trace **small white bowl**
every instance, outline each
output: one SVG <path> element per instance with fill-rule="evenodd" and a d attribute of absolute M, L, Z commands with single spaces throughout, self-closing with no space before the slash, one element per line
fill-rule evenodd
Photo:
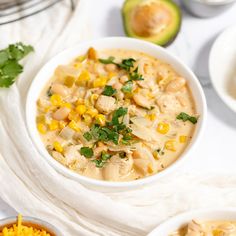
<path fill-rule="evenodd" d="M 225 103 L 230 109 L 236 112 L 236 25 L 227 29 L 222 33 L 219 36 L 214 43 L 211 50 L 209 60 L 209 71 L 212 84 L 219 96 Z"/>
<path fill-rule="evenodd" d="M 182 0 L 183 4 L 188 11 L 194 15 L 201 18 L 207 18 L 214 17 L 224 12 L 234 5 L 234 4 L 236 1 L 234 0 L 213 0 L 209 1 L 205 0 Z"/>
<path fill-rule="evenodd" d="M 226 208 L 216 210 L 218 209 L 199 210 L 187 212 L 176 216 L 171 218 L 165 222 L 160 225 L 150 233 L 146 236 L 168 236 L 169 234 L 174 232 L 180 228 L 185 226 L 193 219 L 201 221 L 223 220 L 236 221 L 236 208 Z"/>
<path fill-rule="evenodd" d="M 57 228 L 50 224 L 44 221 L 37 218 L 24 216 L 23 215 L 22 220 L 23 224 L 27 226 L 33 226 L 37 228 L 38 229 L 43 229 L 48 232 L 53 236 L 62 236 L 62 234 Z M 17 217 L 9 217 L 0 220 L 0 231 L 6 226 L 10 226 L 17 223 Z"/>
<path fill-rule="evenodd" d="M 206 118 L 206 103 L 204 93 L 198 80 L 191 70 L 183 63 L 179 59 L 172 55 L 165 49 L 154 44 L 148 43 L 148 42 L 135 39 L 120 37 L 113 37 L 109 38 L 105 38 L 78 44 L 78 45 L 64 51 L 53 58 L 40 70 L 32 83 L 28 93 L 26 104 L 26 116 L 27 126 L 31 137 L 35 145 L 42 156 L 49 163 L 57 170 L 61 173 L 95 189 L 114 191 L 116 190 L 120 191 L 139 187 L 143 186 L 159 179 L 165 175 L 173 171 L 186 160 L 190 160 L 190 156 L 200 139 L 202 134 Z M 167 62 L 172 65 L 175 70 L 181 75 L 186 78 L 193 95 L 196 105 L 197 113 L 201 115 L 198 122 L 196 125 L 195 131 L 191 142 L 176 162 L 161 172 L 152 176 L 133 181 L 123 182 L 113 182 L 97 180 L 80 175 L 70 170 L 55 160 L 49 155 L 40 138 L 40 136 L 37 130 L 35 121 L 37 108 L 36 102 L 43 88 L 53 74 L 56 67 L 62 64 L 67 64 L 77 56 L 86 53 L 89 47 L 92 46 L 98 50 L 120 48 L 130 50 L 140 51 Z"/>

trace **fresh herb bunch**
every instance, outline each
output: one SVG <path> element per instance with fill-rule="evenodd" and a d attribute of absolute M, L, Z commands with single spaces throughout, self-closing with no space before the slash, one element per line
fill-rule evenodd
<path fill-rule="evenodd" d="M 198 119 L 196 118 L 198 117 L 191 116 L 184 112 L 181 112 L 176 118 L 176 119 L 181 120 L 185 121 L 183 122 L 189 121 L 194 124 L 196 124 Z"/>
<path fill-rule="evenodd" d="M 0 50 L 0 87 L 5 87 L 7 88 L 11 86 L 15 81 L 18 75 L 23 72 L 23 66 L 18 62 L 34 50 L 32 46 L 28 45 L 24 45 L 24 44 L 20 42 L 18 43 L 9 45 L 7 49 Z"/>

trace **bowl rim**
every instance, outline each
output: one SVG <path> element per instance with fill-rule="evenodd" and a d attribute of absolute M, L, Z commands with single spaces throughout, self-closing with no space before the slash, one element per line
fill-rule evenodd
<path fill-rule="evenodd" d="M 193 219 L 200 218 L 208 217 L 213 219 L 208 219 L 211 220 L 225 220 L 219 217 L 215 217 L 218 215 L 228 215 L 229 218 L 235 218 L 236 221 L 236 207 L 228 207 L 222 208 L 224 207 L 221 208 L 213 208 L 203 209 L 203 208 L 195 210 L 187 211 L 176 215 L 172 217 L 171 217 L 152 230 L 147 236 L 166 236 L 166 234 L 163 234 L 163 231 L 166 231 L 167 228 L 170 228 L 170 232 L 169 233 L 176 230 Z M 177 225 L 171 229 L 171 226 L 173 226 L 173 224 Z M 214 215 L 214 217 L 212 216 L 207 216 L 210 215 Z M 233 220 L 231 219 L 224 219 L 227 220 Z M 233 217 L 229 217 L 232 216 L 233 214 Z"/>
<path fill-rule="evenodd" d="M 191 0 L 191 1 L 199 3 L 203 5 L 210 6 L 222 6 L 234 3 L 235 1 L 236 3 L 236 0 L 224 0 L 213 2 L 215 1 L 209 1 L 209 2 L 202 0 Z"/>
<path fill-rule="evenodd" d="M 47 229 L 56 236 L 62 236 L 62 234 L 55 226 L 48 222 L 35 217 L 27 216 L 22 216 L 22 222 L 35 224 L 35 225 L 40 227 L 41 226 L 46 228 L 44 229 Z M 5 225 L 10 225 L 16 223 L 17 223 L 17 217 L 19 216 L 11 216 L 9 217 L 8 217 L 0 219 L 0 227 L 3 227 Z"/>
<path fill-rule="evenodd" d="M 43 65 L 34 78 L 29 88 L 26 100 L 26 108 L 25 112 L 26 116 L 26 125 L 30 136 L 34 144 L 38 151 L 45 160 L 55 169 L 64 175 L 80 182 L 89 186 L 95 186 L 99 188 L 114 189 L 130 189 L 135 188 L 149 184 L 153 182 L 170 173 L 186 161 L 186 156 L 190 157 L 189 153 L 193 152 L 193 151 L 199 142 L 201 138 L 206 124 L 207 110 L 206 99 L 202 88 L 197 78 L 190 68 L 184 63 L 174 55 L 169 52 L 165 49 L 159 46 L 142 40 L 124 37 L 107 37 L 98 39 L 86 41 L 73 46 L 64 50 L 49 60 Z M 38 143 L 35 139 L 35 135 L 32 128 L 30 116 L 31 110 L 31 98 L 36 83 L 39 79 L 42 72 L 47 67 L 55 60 L 60 57 L 69 53 L 70 51 L 82 48 L 85 48 L 92 45 L 101 43 L 101 42 L 105 43 L 120 42 L 129 43 L 130 45 L 135 44 L 140 47 L 144 46 L 153 50 L 167 57 L 169 61 L 173 60 L 175 64 L 179 64 L 186 73 L 189 74 L 189 79 L 194 85 L 200 96 L 197 102 L 194 98 L 195 103 L 199 103 L 200 109 L 202 110 L 201 119 L 198 123 L 198 132 L 194 132 L 195 141 L 190 144 L 190 148 L 180 155 L 178 159 L 168 167 L 162 171 L 153 175 L 143 178 L 136 180 L 121 182 L 99 180 L 84 176 L 74 172 L 61 164 L 50 156 L 49 154 L 40 149 Z M 140 52 L 144 52 L 141 48 Z M 115 48 L 122 48 L 122 46 Z"/>
<path fill-rule="evenodd" d="M 218 46 L 223 38 L 226 36 L 225 35 L 232 31 L 235 31 L 236 33 L 236 25 L 232 25 L 220 32 L 220 33 L 216 38 L 210 50 L 209 59 L 208 58 L 209 76 L 213 87 L 220 98 L 228 108 L 229 108 L 234 112 L 236 112 L 236 106 L 234 106 L 230 103 L 228 101 L 227 94 L 221 90 L 217 84 L 214 79 L 214 74 L 213 61 L 215 61 L 214 53 L 218 50 Z"/>

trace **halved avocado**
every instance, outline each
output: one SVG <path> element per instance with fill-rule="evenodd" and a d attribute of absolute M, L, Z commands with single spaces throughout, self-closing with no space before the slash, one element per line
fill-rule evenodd
<path fill-rule="evenodd" d="M 171 0 L 125 0 L 122 10 L 124 28 L 127 36 L 136 38 L 146 40 L 151 42 L 162 46 L 166 46 L 173 42 L 179 31 L 181 26 L 182 17 L 180 8 Z"/>

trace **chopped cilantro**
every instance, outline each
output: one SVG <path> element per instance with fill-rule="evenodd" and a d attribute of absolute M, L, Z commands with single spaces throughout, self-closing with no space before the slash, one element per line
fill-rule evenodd
<path fill-rule="evenodd" d="M 123 85 L 123 87 L 121 89 L 122 92 L 127 93 L 131 93 L 131 92 L 133 88 L 133 82 L 132 81 L 128 81 L 124 84 L 126 85 Z"/>
<path fill-rule="evenodd" d="M 81 147 L 80 152 L 80 154 L 86 157 L 87 158 L 91 158 L 93 155 L 94 154 L 92 149 L 88 147 Z"/>
<path fill-rule="evenodd" d="M 130 80 L 128 81 L 137 81 L 144 80 L 144 79 L 141 74 L 138 73 L 138 67 L 131 73 L 129 73 Z"/>
<path fill-rule="evenodd" d="M 114 61 L 115 58 L 111 56 L 109 58 L 105 59 L 99 59 L 99 63 L 100 62 L 104 64 L 115 64 Z"/>
<path fill-rule="evenodd" d="M 19 74 L 23 72 L 23 66 L 19 64 L 19 60 L 21 60 L 22 59 L 32 51 L 33 51 L 33 47 L 24 45 L 21 43 L 15 43 L 17 44 L 12 44 L 8 46 L 8 48 L 1 50 L 0 51 L 0 87 L 9 87 L 15 82 L 16 78 Z"/>
<path fill-rule="evenodd" d="M 189 121 L 194 124 L 198 123 L 197 122 L 197 117 L 191 116 L 184 112 L 181 112 L 176 118 L 176 119 L 181 120 L 185 121 L 183 122 Z"/>
<path fill-rule="evenodd" d="M 113 86 L 107 85 L 106 85 L 102 94 L 108 96 L 112 96 L 118 91 L 112 87 Z"/>
<path fill-rule="evenodd" d="M 85 132 L 83 136 L 87 141 L 91 141 L 92 140 L 92 136 L 91 133 L 87 132 L 86 133 Z"/>
<path fill-rule="evenodd" d="M 52 96 L 51 85 L 47 91 L 47 96 L 50 97 Z"/>
<path fill-rule="evenodd" d="M 100 158 L 101 159 L 92 160 L 92 163 L 93 161 L 96 165 L 96 167 L 101 168 L 108 162 L 106 161 L 112 157 L 112 156 L 111 154 L 105 153 L 103 152 Z"/>
<path fill-rule="evenodd" d="M 119 66 L 119 67 L 129 72 L 131 70 L 129 69 L 133 67 L 133 64 L 136 60 L 132 58 L 127 58 L 129 59 L 123 59 L 121 63 L 117 65 Z"/>

